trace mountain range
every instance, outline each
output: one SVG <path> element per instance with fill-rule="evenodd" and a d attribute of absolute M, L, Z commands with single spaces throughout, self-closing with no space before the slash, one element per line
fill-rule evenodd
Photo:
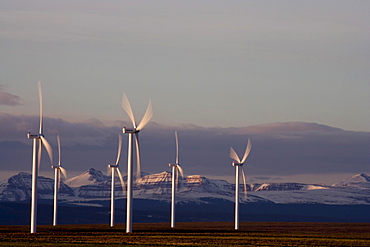
<path fill-rule="evenodd" d="M 247 185 L 247 196 L 241 196 L 241 203 L 307 204 L 348 205 L 370 205 L 370 177 L 365 174 L 358 174 L 338 182 L 330 186 L 326 185 L 295 183 L 256 183 Z M 68 179 L 61 183 L 60 192 L 60 201 L 65 204 L 87 203 L 90 201 L 105 201 L 110 199 L 110 191 L 111 177 L 105 175 L 100 171 L 92 168 L 79 175 Z M 227 201 L 234 202 L 234 197 L 235 185 L 223 180 L 210 179 L 200 175 L 191 175 L 180 179 L 177 188 L 177 203 L 208 203 L 210 199 L 221 199 Z M 169 202 L 171 199 L 171 173 L 164 171 L 156 174 L 150 174 L 142 173 L 142 177 L 137 179 L 134 188 L 134 198 L 155 200 Z M 31 189 L 31 174 L 23 172 L 20 173 L 0 182 L 0 201 L 19 202 L 24 202 L 30 199 Z M 54 180 L 50 178 L 43 177 L 39 177 L 38 184 L 38 194 L 40 199 L 47 200 L 52 200 Z M 116 197 L 123 199 L 126 195 L 126 191 L 123 190 L 117 177 L 116 186 Z M 244 190 L 242 185 L 240 185 L 240 191 Z"/>
<path fill-rule="evenodd" d="M 240 195 L 240 221 L 247 221 L 334 222 L 370 222 L 370 177 L 365 174 L 358 174 L 331 185 L 308 184 L 298 183 L 272 183 L 248 184 L 246 197 Z M 105 175 L 100 171 L 92 168 L 79 175 L 61 183 L 59 198 L 59 224 L 76 224 L 109 223 L 110 207 L 110 191 L 111 177 Z M 223 180 L 210 179 L 199 175 L 191 175 L 179 180 L 177 195 L 176 218 L 178 222 L 225 221 L 233 221 L 235 185 Z M 171 174 L 165 171 L 157 174 L 142 173 L 141 178 L 137 179 L 134 188 L 134 222 L 169 222 L 171 193 Z M 30 213 L 31 174 L 22 172 L 0 182 L 0 224 L 17 225 L 29 225 Z M 53 194 L 54 179 L 40 176 L 38 180 L 38 224 L 52 224 Z M 126 216 L 126 193 L 116 179 L 116 223 L 124 223 Z M 243 189 L 241 184 L 241 194 Z"/>

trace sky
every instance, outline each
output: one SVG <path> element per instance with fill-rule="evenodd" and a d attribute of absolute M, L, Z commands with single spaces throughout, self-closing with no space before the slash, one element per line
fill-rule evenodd
<path fill-rule="evenodd" d="M 3 172 L 0 179 L 10 172 L 30 170 L 29 164 L 25 164 L 30 157 L 30 141 L 24 138 L 24 133 L 37 131 L 39 112 L 37 82 L 42 81 L 46 133 L 55 145 L 56 134 L 60 133 L 72 174 L 82 172 L 91 165 L 96 166 L 115 154 L 116 136 L 123 124 L 129 124 L 128 116 L 121 108 L 122 93 L 127 94 L 137 119 L 141 118 L 150 99 L 153 105 L 153 119 L 142 134 L 143 162 L 156 164 L 142 169 L 150 172 L 161 172 L 161 160 L 171 161 L 170 153 L 173 131 L 177 128 L 185 146 L 184 159 L 189 165 L 189 173 L 232 178 L 230 168 L 224 168 L 224 162 L 229 162 L 228 151 L 230 144 L 242 154 L 247 137 L 260 144 L 260 150 L 254 144 L 250 159 L 255 163 L 249 172 L 257 177 L 281 181 L 289 179 L 317 182 L 331 182 L 345 175 L 369 171 L 369 147 L 370 117 L 369 111 L 370 101 L 370 28 L 370 1 L 208 1 L 117 1 L 113 0 L 101 1 L 0 1 L 0 113 L 1 133 L 0 168 Z M 302 125 L 290 135 L 280 129 L 293 128 L 282 123 L 316 123 L 341 129 L 313 131 L 311 125 Z M 312 140 L 318 142 L 314 153 L 317 159 L 302 159 L 304 151 L 314 147 Z M 252 132 L 246 127 L 264 125 L 263 131 Z M 286 142 L 287 139 L 301 139 L 303 143 Z M 336 163 L 334 157 L 344 156 L 343 152 L 347 155 Z M 218 169 L 207 169 L 212 161 Z M 19 154 L 13 162 L 9 154 Z M 280 150 L 286 157 L 279 156 L 276 150 Z M 280 123 L 279 128 L 267 124 Z M 144 147 L 151 149 L 145 156 Z M 154 152 L 154 147 L 163 148 Z M 54 124 L 46 128 L 48 122 Z"/>

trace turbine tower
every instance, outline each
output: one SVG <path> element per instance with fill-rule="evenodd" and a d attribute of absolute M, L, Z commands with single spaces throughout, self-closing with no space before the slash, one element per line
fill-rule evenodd
<path fill-rule="evenodd" d="M 149 122 L 153 114 L 152 111 L 152 105 L 150 100 L 146 111 L 139 125 L 136 125 L 133 112 L 128 99 L 125 93 L 123 93 L 122 107 L 128 115 L 132 123 L 133 127 L 129 128 L 124 127 L 122 131 L 128 135 L 128 152 L 127 175 L 127 206 L 126 231 L 127 233 L 132 232 L 132 213 L 133 191 L 133 158 L 133 137 L 135 138 L 136 148 L 137 175 L 136 179 L 140 178 L 141 171 L 140 170 L 140 156 L 139 137 L 139 133 L 142 128 Z"/>
<path fill-rule="evenodd" d="M 61 150 L 60 139 L 59 135 L 57 135 L 58 151 L 58 165 L 54 165 L 50 166 L 54 169 L 54 203 L 53 222 L 53 226 L 56 226 L 57 224 L 57 213 L 58 195 L 60 188 L 60 184 L 61 180 L 60 173 L 62 172 L 63 175 L 65 179 L 67 179 L 67 175 L 66 171 L 61 165 Z"/>
<path fill-rule="evenodd" d="M 52 165 L 52 148 L 48 142 L 45 138 L 43 134 L 43 120 L 42 93 L 41 84 L 39 81 L 38 84 L 39 99 L 40 107 L 40 115 L 39 134 L 31 134 L 28 131 L 27 138 L 33 140 L 32 155 L 32 181 L 31 204 L 31 212 L 30 233 L 36 233 L 37 219 L 37 180 L 40 163 L 41 162 L 42 146 L 44 145 L 49 157 Z"/>
<path fill-rule="evenodd" d="M 246 199 L 246 192 L 247 192 L 245 175 L 243 167 L 242 167 L 248 156 L 251 150 L 252 146 L 249 138 L 248 141 L 244 155 L 242 159 L 242 161 L 231 146 L 230 149 L 230 156 L 234 161 L 232 162 L 232 166 L 234 166 L 236 170 L 235 177 L 235 230 L 239 230 L 239 177 L 240 171 L 239 173 L 239 168 L 241 168 L 241 170 L 244 186 L 244 195 Z"/>
<path fill-rule="evenodd" d="M 178 183 L 179 174 L 180 172 L 181 177 L 184 177 L 183 170 L 179 164 L 179 151 L 178 138 L 177 131 L 175 131 L 176 147 L 176 163 L 169 163 L 169 167 L 173 168 L 172 169 L 172 192 L 171 211 L 171 228 L 174 228 L 175 226 L 175 193 L 176 187 Z"/>
<path fill-rule="evenodd" d="M 108 175 L 111 174 L 111 212 L 110 227 L 113 227 L 114 225 L 114 219 L 115 201 L 115 171 L 117 170 L 118 175 L 121 183 L 122 189 L 122 193 L 124 190 L 124 181 L 121 173 L 118 166 L 120 160 L 122 145 L 122 137 L 119 133 L 118 149 L 117 156 L 115 164 L 109 164 L 108 167 Z"/>

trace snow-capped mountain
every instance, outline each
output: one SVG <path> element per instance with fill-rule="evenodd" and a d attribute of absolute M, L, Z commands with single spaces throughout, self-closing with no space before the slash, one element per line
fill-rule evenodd
<path fill-rule="evenodd" d="M 352 177 L 341 181 L 332 185 L 332 186 L 339 187 L 351 187 L 363 189 L 370 189 L 370 177 L 363 173 L 362 173 L 352 176 Z"/>
<path fill-rule="evenodd" d="M 105 175 L 100 171 L 93 169 L 95 168 L 90 168 L 90 169 L 75 177 L 66 180 L 66 181 L 63 182 L 70 187 L 79 187 L 87 185 L 93 185 L 98 184 L 107 180 L 111 178 L 110 177 Z"/>
<path fill-rule="evenodd" d="M 248 196 L 245 198 L 241 196 L 241 203 L 248 203 L 255 202 L 266 203 L 289 204 L 320 204 L 343 205 L 370 205 L 370 178 L 365 174 L 359 174 L 330 186 L 310 184 L 294 183 L 275 183 L 253 184 L 248 185 Z M 92 168 L 78 176 L 69 179 L 62 183 L 60 193 L 61 199 L 70 204 L 92 201 L 106 201 L 110 199 L 110 188 L 111 184 L 110 177 L 103 174 L 99 171 Z M 177 201 L 181 203 L 193 202 L 196 203 L 207 203 L 213 199 L 219 199 L 234 202 L 234 197 L 235 185 L 223 180 L 209 179 L 203 176 L 197 175 L 192 175 L 178 181 Z M 171 174 L 166 171 L 159 173 L 146 175 L 136 180 L 134 187 L 134 198 L 141 199 L 147 199 L 165 201 L 170 201 L 171 195 Z M 22 172 L 6 180 L 0 182 L 0 201 L 24 201 L 29 200 L 31 191 L 31 175 L 27 173 Z M 52 199 L 54 179 L 39 177 L 38 188 L 38 194 L 41 199 Z M 117 177 L 116 186 L 116 197 L 124 199 L 127 191 L 123 191 Z M 241 194 L 243 189 L 241 184 Z"/>
<path fill-rule="evenodd" d="M 0 182 L 0 201 L 22 201 L 29 200 L 31 196 L 31 183 L 32 177 L 30 173 L 21 172 L 20 173 Z M 52 179 L 40 176 L 38 180 L 38 194 L 39 198 L 44 199 L 53 199 L 54 180 Z M 70 198 L 75 196 L 73 190 L 62 182 L 61 182 L 59 194 L 59 198 L 62 199 Z"/>
<path fill-rule="evenodd" d="M 179 179 L 177 187 L 177 201 L 189 201 L 202 203 L 208 198 L 212 198 L 228 200 L 232 201 L 234 197 L 234 185 L 231 184 L 224 180 L 214 180 L 198 175 L 192 175 L 187 177 L 184 179 Z M 144 198 L 170 201 L 171 197 L 171 173 L 164 171 L 163 173 L 148 175 L 138 179 L 134 189 L 134 193 L 135 197 L 145 199 Z M 265 201 L 264 199 L 256 198 L 253 196 L 248 199 L 250 201 Z"/>

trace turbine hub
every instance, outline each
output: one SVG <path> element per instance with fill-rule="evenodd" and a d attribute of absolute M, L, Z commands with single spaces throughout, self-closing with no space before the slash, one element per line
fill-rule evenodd
<path fill-rule="evenodd" d="M 128 128 L 124 127 L 122 130 L 123 133 L 137 133 L 141 130 L 137 130 L 136 128 Z"/>

